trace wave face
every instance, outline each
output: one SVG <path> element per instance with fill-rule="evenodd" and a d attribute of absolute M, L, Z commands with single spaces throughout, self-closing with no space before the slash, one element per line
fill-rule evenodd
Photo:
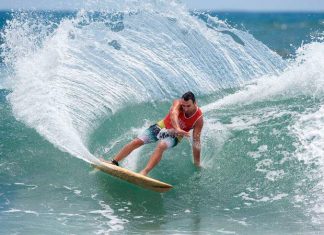
<path fill-rule="evenodd" d="M 240 86 L 246 81 L 263 75 L 276 74 L 284 68 L 285 64 L 282 59 L 247 33 L 231 27 L 213 17 L 203 16 L 205 22 L 189 13 L 184 7 L 174 2 L 155 1 L 113 4 L 105 1 L 98 12 L 94 5 L 87 4 L 84 10 L 59 17 L 49 16 L 36 12 L 15 14 L 4 30 L 2 36 L 4 42 L 2 49 L 5 63 L 13 69 L 9 79 L 12 92 L 8 97 L 16 118 L 31 127 L 60 149 L 92 163 L 97 160 L 88 150 L 88 139 L 91 132 L 96 129 L 102 119 L 131 104 L 177 97 L 189 89 L 201 96 L 228 88 Z"/>
<path fill-rule="evenodd" d="M 232 180 L 240 178 L 240 182 L 244 182 L 244 189 L 236 195 L 248 206 L 254 206 L 258 207 L 264 202 L 275 207 L 282 203 L 289 202 L 291 210 L 299 214 L 302 207 L 302 214 L 308 223 L 321 228 L 324 220 L 323 213 L 323 147 L 324 140 L 323 136 L 324 74 L 324 65 L 323 61 L 324 45 L 320 40 L 303 46 L 298 49 L 296 59 L 290 63 L 286 70 L 276 76 L 265 76 L 249 83 L 235 92 L 204 106 L 203 110 L 208 118 L 208 127 L 205 135 L 206 151 L 204 160 L 206 167 L 217 168 L 224 174 L 233 173 L 228 177 Z M 281 226 L 291 223 L 298 223 L 298 219 L 285 213 L 274 212 L 284 221 Z M 308 228 L 301 233 L 308 234 L 312 229 Z M 280 234 L 286 230 L 282 227 Z M 240 163 L 234 165 L 234 161 Z M 241 172 L 239 177 L 236 173 Z M 216 161 L 214 156 L 218 156 Z M 238 189 L 237 185 L 233 188 Z"/>

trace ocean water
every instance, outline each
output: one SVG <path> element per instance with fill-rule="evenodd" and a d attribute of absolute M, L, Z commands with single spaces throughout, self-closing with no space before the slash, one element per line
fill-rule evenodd
<path fill-rule="evenodd" d="M 171 1 L 123 1 L 116 3 L 101 1 L 100 5 L 88 3 L 82 10 L 72 12 L 64 11 L 0 11 L 0 48 L 1 52 L 0 81 L 0 234 L 270 234 L 322 234 L 324 230 L 324 57 L 324 13 L 235 13 L 191 11 L 179 3 Z M 202 134 L 202 170 L 193 167 L 190 141 L 185 140 L 177 147 L 166 152 L 160 163 L 149 175 L 173 185 L 174 189 L 164 195 L 139 188 L 93 169 L 90 163 L 97 163 L 99 156 L 110 158 L 126 143 L 151 124 L 163 117 L 171 105 L 172 100 L 189 90 L 194 92 L 204 112 L 204 128 Z M 145 165 L 155 144 L 145 146 L 135 151 L 122 163 L 123 167 L 139 172 Z"/>

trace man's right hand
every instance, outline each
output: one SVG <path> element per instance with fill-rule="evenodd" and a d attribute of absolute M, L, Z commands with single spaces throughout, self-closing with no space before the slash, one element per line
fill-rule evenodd
<path fill-rule="evenodd" d="M 186 137 L 190 137 L 190 133 L 185 131 L 181 129 L 177 129 L 176 132 L 177 135 Z"/>

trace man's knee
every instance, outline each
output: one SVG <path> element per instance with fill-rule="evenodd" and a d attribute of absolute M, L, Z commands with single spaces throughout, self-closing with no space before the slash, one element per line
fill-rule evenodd
<path fill-rule="evenodd" d="M 144 143 L 144 141 L 138 138 L 134 138 L 136 139 L 132 140 L 130 144 L 134 146 L 139 147 L 143 145 Z"/>
<path fill-rule="evenodd" d="M 158 149 L 162 151 L 165 151 L 168 147 L 167 143 L 166 143 L 162 141 L 160 141 L 157 146 Z"/>

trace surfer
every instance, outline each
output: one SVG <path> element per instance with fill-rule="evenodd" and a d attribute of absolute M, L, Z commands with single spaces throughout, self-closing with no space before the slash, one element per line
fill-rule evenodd
<path fill-rule="evenodd" d="M 165 117 L 165 118 L 152 125 L 142 133 L 140 134 L 134 139 L 123 147 L 120 151 L 109 163 L 119 166 L 118 162 L 122 160 L 130 154 L 134 150 L 145 144 L 156 142 L 158 141 L 157 145 L 145 168 L 139 174 L 147 175 L 160 161 L 165 150 L 176 146 L 180 142 L 183 137 L 190 137 L 189 131 L 193 128 L 193 141 L 192 148 L 194 164 L 199 167 L 200 165 L 200 156 L 201 148 L 200 137 L 203 124 L 203 115 L 201 110 L 196 103 L 195 95 L 189 91 L 182 95 L 181 99 L 174 100 L 169 112 Z"/>

